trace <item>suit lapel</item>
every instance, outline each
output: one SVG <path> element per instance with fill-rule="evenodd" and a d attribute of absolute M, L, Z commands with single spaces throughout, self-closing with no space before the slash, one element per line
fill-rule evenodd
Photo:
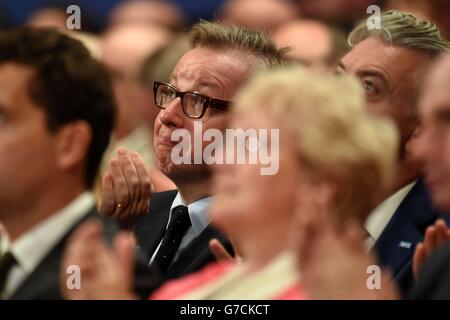
<path fill-rule="evenodd" d="M 155 193 L 152 197 L 150 204 L 149 213 L 147 214 L 136 223 L 134 227 L 134 233 L 137 239 L 138 246 L 150 259 L 164 235 L 168 221 L 170 212 L 170 208 L 177 193 L 177 190 L 167 192 Z"/>
<path fill-rule="evenodd" d="M 17 289 L 10 298 L 11 300 L 36 299 L 62 299 L 59 289 L 59 281 L 61 261 L 67 239 L 73 230 L 77 227 L 84 221 L 89 218 L 98 217 L 97 210 L 93 208 L 89 212 L 84 215 L 66 234 L 47 255 L 37 267 L 32 272 Z"/>
<path fill-rule="evenodd" d="M 11 300 L 46 299 L 63 299 L 59 293 L 58 284 L 58 279 L 60 272 L 60 261 L 63 252 L 60 243 L 40 264 L 25 280 L 14 293 L 10 298 Z"/>
<path fill-rule="evenodd" d="M 416 244 L 422 241 L 426 227 L 436 219 L 437 213 L 433 208 L 427 191 L 425 186 L 420 179 L 400 205 L 396 211 L 378 240 L 375 244 L 375 249 L 378 255 L 379 260 L 382 265 L 389 266 L 395 277 L 412 258 Z"/>
<path fill-rule="evenodd" d="M 214 238 L 217 238 L 225 247 L 229 252 L 233 253 L 231 245 L 227 238 L 214 228 L 209 226 L 204 229 L 202 233 L 191 242 L 181 253 L 177 260 L 174 261 L 169 267 L 166 276 L 170 278 L 178 277 L 198 270 L 208 263 L 216 260 L 209 249 L 209 241 Z"/>

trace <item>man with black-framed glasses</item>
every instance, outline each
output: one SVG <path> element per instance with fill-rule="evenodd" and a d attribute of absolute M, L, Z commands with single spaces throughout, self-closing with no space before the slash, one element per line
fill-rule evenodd
<path fill-rule="evenodd" d="M 180 98 L 180 101 L 183 112 L 187 117 L 194 119 L 200 119 L 209 107 L 215 108 L 221 110 L 227 110 L 229 106 L 230 102 L 225 100 L 210 97 L 194 91 L 181 92 L 173 85 L 163 82 L 155 81 L 154 83 L 153 92 L 155 100 L 155 105 L 159 108 L 166 109 L 170 103 L 174 101 L 176 98 Z"/>
<path fill-rule="evenodd" d="M 126 227 L 133 229 L 139 249 L 145 252 L 151 258 L 148 264 L 155 264 L 161 269 L 167 278 L 174 278 L 198 270 L 215 259 L 209 248 L 210 239 L 217 238 L 227 249 L 231 250 L 228 240 L 211 226 L 207 212 L 212 196 L 210 166 L 202 162 L 201 164 L 187 163 L 175 164 L 172 158 L 172 151 L 179 141 L 172 141 L 172 134 L 177 130 L 185 130 L 193 136 L 195 122 L 200 122 L 204 131 L 212 128 L 225 132 L 228 119 L 228 109 L 235 93 L 246 80 L 257 70 L 262 70 L 283 65 L 284 61 L 279 51 L 267 35 L 259 32 L 237 27 L 226 27 L 217 23 L 202 22 L 194 26 L 190 34 L 191 50 L 184 54 L 175 67 L 170 78 L 170 83 L 154 81 L 153 91 L 156 107 L 161 109 L 156 119 L 154 127 L 154 149 L 157 167 L 176 184 L 177 190 L 152 194 L 150 190 L 151 182 L 147 174 L 140 165 L 139 155 L 124 150 L 119 150 L 119 157 L 111 161 L 111 170 L 104 180 L 101 210 L 105 215 L 116 218 Z M 202 151 L 207 145 L 201 141 Z M 194 143 L 199 142 L 190 141 L 192 148 Z"/>

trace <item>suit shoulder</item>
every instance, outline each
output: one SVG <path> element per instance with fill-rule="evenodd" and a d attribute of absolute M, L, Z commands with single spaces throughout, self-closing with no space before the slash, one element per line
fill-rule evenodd
<path fill-rule="evenodd" d="M 168 212 L 177 194 L 178 190 L 169 190 L 171 191 L 159 192 L 153 194 L 150 200 L 150 204 L 148 213 L 141 218 L 136 222 L 135 226 L 138 226 L 142 224 L 146 224 L 148 219 L 154 220 L 155 215 L 159 215 L 160 213 L 164 213 Z"/>
<path fill-rule="evenodd" d="M 149 230 L 156 227 L 158 229 L 167 223 L 169 211 L 175 197 L 176 197 L 178 190 L 171 190 L 169 191 L 154 193 L 151 198 L 148 212 L 136 221 L 133 227 L 134 233 L 138 238 L 143 237 L 147 238 Z M 156 232 L 153 229 L 152 232 Z"/>
<path fill-rule="evenodd" d="M 120 230 L 120 227 L 117 222 L 111 219 L 100 214 L 96 207 L 93 207 L 79 222 L 75 224 L 73 228 L 69 234 L 75 230 L 79 226 L 89 219 L 96 219 L 101 223 L 105 240 L 110 243 L 115 236 Z"/>
<path fill-rule="evenodd" d="M 168 203 L 168 202 L 172 203 L 176 196 L 178 192 L 178 190 L 174 189 L 176 190 L 172 190 L 161 192 L 153 193 L 150 202 L 150 206 L 155 206 L 160 204 L 164 205 Z"/>

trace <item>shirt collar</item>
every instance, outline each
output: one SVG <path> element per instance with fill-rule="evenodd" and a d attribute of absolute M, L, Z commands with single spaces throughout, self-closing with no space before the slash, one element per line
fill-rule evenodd
<path fill-rule="evenodd" d="M 41 261 L 62 238 L 76 222 L 80 220 L 95 204 L 95 200 L 93 196 L 90 192 L 84 192 L 65 207 L 34 227 L 29 231 L 22 235 L 16 240 L 10 244 L 10 249 L 19 264 L 26 272 L 30 272 L 36 268 Z"/>
<path fill-rule="evenodd" d="M 365 225 L 366 229 L 371 237 L 376 241 L 381 235 L 383 231 L 396 211 L 400 205 L 417 182 L 417 180 L 403 187 L 381 203 L 378 207 L 374 209 L 367 219 Z"/>
<path fill-rule="evenodd" d="M 198 237 L 204 229 L 208 226 L 210 222 L 210 218 L 208 214 L 208 209 L 210 204 L 212 200 L 212 197 L 205 197 L 194 202 L 188 205 L 187 205 L 190 218 L 193 230 Z M 173 202 L 171 207 L 170 212 L 177 206 L 182 205 L 186 206 L 183 201 L 179 192 L 178 192 Z"/>

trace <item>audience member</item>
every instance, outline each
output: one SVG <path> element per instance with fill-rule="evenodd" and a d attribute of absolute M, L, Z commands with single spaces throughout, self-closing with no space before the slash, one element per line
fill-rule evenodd
<path fill-rule="evenodd" d="M 170 1 L 164 0 L 129 0 L 120 2 L 111 12 L 109 18 L 109 25 L 111 26 L 137 24 L 154 24 L 175 31 L 180 30 L 184 27 L 186 20 L 183 13 L 175 4 Z"/>
<path fill-rule="evenodd" d="M 390 117 L 395 123 L 400 133 L 401 148 L 398 159 L 398 169 L 393 184 L 381 203 L 369 217 L 366 223 L 368 244 L 377 254 L 381 264 L 390 268 L 403 293 L 407 292 L 413 282 L 412 267 L 412 258 L 416 244 L 424 239 L 426 227 L 433 224 L 437 219 L 442 218 L 450 220 L 448 216 L 437 211 L 429 196 L 429 192 L 422 178 L 422 170 L 420 164 L 409 151 L 408 144 L 413 143 L 418 125 L 417 105 L 419 92 L 433 60 L 440 54 L 449 48 L 449 43 L 441 37 L 437 28 L 432 22 L 422 20 L 413 15 L 396 11 L 388 11 L 381 15 L 381 30 L 367 30 L 366 21 L 362 21 L 350 34 L 349 41 L 353 48 L 341 61 L 338 72 L 354 74 L 361 79 L 366 95 L 366 105 L 369 111 Z"/>
<path fill-rule="evenodd" d="M 247 130 L 280 130 L 276 140 L 271 132 L 268 141 L 260 140 L 260 144 L 267 143 L 267 148 L 279 147 L 279 171 L 271 175 L 261 175 L 261 168 L 265 166 L 260 160 L 256 163 L 216 165 L 214 185 L 215 196 L 210 213 L 214 224 L 232 235 L 243 255 L 242 263 L 235 265 L 229 262 L 214 264 L 195 274 L 170 282 L 154 295 L 154 299 L 257 299 L 290 298 L 303 299 L 308 296 L 301 287 L 301 279 L 297 271 L 295 255 L 291 254 L 289 232 L 291 228 L 296 202 L 292 200 L 292 193 L 275 190 L 292 190 L 307 203 L 302 190 L 311 188 L 316 193 L 327 193 L 334 213 L 327 218 L 342 223 L 353 218 L 361 224 L 383 191 L 389 184 L 396 159 L 397 136 L 392 124 L 364 111 L 362 90 L 355 80 L 345 77 L 337 79 L 332 76 L 317 75 L 298 67 L 292 70 L 283 70 L 261 75 L 244 87 L 236 99 L 236 104 L 232 114 L 231 128 Z M 90 261 L 77 260 L 66 255 L 66 263 L 86 266 L 87 273 L 99 276 L 87 278 L 91 291 L 85 293 L 86 297 L 98 299 L 105 290 L 100 271 L 104 268 L 99 260 L 95 265 Z M 73 239 L 71 245 L 85 251 L 77 257 L 90 256 L 101 246 L 99 238 L 89 240 L 85 238 Z M 120 280 L 112 288 L 116 292 L 126 292 Z M 122 272 L 116 278 L 123 279 L 126 274 Z M 252 151 L 247 149 L 246 154 L 250 159 Z M 112 254 L 105 248 L 105 255 Z M 72 297 L 71 293 L 67 290 L 67 297 Z M 114 261 L 104 261 L 110 265 Z M 80 229 L 92 227 L 85 225 Z"/>
<path fill-rule="evenodd" d="M 173 160 L 173 149 L 179 142 L 170 140 L 173 133 L 180 130 L 187 131 L 193 139 L 188 142 L 191 152 L 200 141 L 195 142 L 194 126 L 202 125 L 202 133 L 211 128 L 224 132 L 228 121 L 228 106 L 238 88 L 256 71 L 282 65 L 284 61 L 276 47 L 267 35 L 260 32 L 238 27 L 226 27 L 216 23 L 202 22 L 194 26 L 190 34 L 190 50 L 183 55 L 172 72 L 169 83 L 155 82 L 154 87 L 155 103 L 161 110 L 156 119 L 154 129 L 154 148 L 157 167 L 176 184 L 177 190 L 151 194 L 149 186 L 151 182 L 146 172 L 142 172 L 133 166 L 137 157 L 125 152 L 119 153 L 118 159 L 111 162 L 110 173 L 105 177 L 103 189 L 102 211 L 104 215 L 118 218 L 125 225 L 133 227 L 139 248 L 151 257 L 149 264 L 157 263 L 167 278 L 174 278 L 198 270 L 215 259 L 208 248 L 209 241 L 213 238 L 217 238 L 227 245 L 229 241 L 211 225 L 207 213 L 213 194 L 211 187 L 211 167 L 202 160 L 200 164 L 194 164 L 194 151 L 188 155 L 189 163 L 178 163 Z M 200 145 L 202 156 L 207 143 L 202 141 Z"/>
<path fill-rule="evenodd" d="M 78 225 L 90 218 L 100 218 L 106 238 L 111 240 L 117 229 L 114 223 L 100 217 L 95 207 L 93 197 L 89 190 L 93 185 L 101 158 L 109 140 L 115 115 L 115 107 L 107 73 L 80 42 L 53 30 L 24 28 L 13 31 L 1 32 L 0 37 L 0 81 L 2 88 L 0 95 L 0 149 L 3 153 L 0 162 L 1 177 L 0 186 L 0 219 L 7 232 L 7 237 L 2 236 L 2 248 L 0 266 L 0 297 L 10 299 L 60 299 L 59 278 L 62 256 L 67 238 Z M 149 274 L 149 278 L 138 277 L 136 281 L 148 279 L 150 288 L 157 284 L 158 279 Z M 140 294 L 149 292 L 148 287 L 140 287 Z M 146 265 L 142 270 L 144 274 L 151 271 Z"/>
<path fill-rule="evenodd" d="M 340 60 L 348 51 L 348 47 L 345 34 L 340 30 L 318 21 L 310 20 L 295 20 L 282 25 L 274 31 L 272 38 L 279 48 L 287 47 L 291 49 L 285 54 L 288 59 L 298 62 L 316 69 L 330 69 L 334 70 Z"/>
<path fill-rule="evenodd" d="M 218 17 L 221 22 L 226 25 L 236 25 L 255 29 L 270 33 L 283 24 L 300 16 L 297 5 L 288 0 L 230 0 L 225 2 L 222 8 L 219 10 Z"/>

